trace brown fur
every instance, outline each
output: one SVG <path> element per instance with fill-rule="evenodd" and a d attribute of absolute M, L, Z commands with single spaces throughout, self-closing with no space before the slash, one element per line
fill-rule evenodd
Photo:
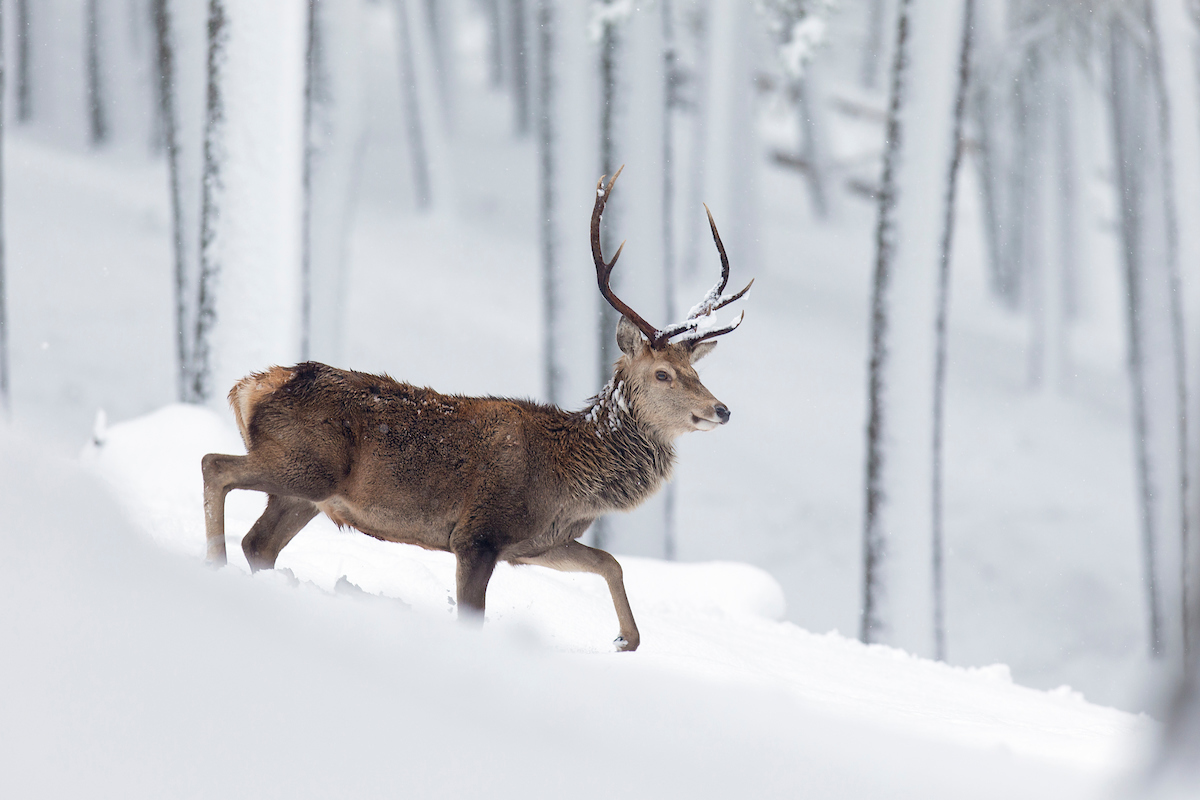
<path fill-rule="evenodd" d="M 381 540 L 414 544 L 456 554 L 459 609 L 482 612 L 487 582 L 497 560 L 598 573 L 608 581 L 621 626 L 620 648 L 635 649 L 640 639 L 625 594 L 619 564 L 609 555 L 576 542 L 599 514 L 633 508 L 655 492 L 672 472 L 675 437 L 690 430 L 709 430 L 728 420 L 728 411 L 703 387 L 691 364 L 713 345 L 674 344 L 655 350 L 623 319 L 618 338 L 623 351 L 610 384 L 579 413 L 524 400 L 446 395 L 381 376 L 342 370 L 311 362 L 250 375 L 235 385 L 228 396 L 249 454 L 245 456 L 210 454 L 203 459 L 209 561 L 225 563 L 224 497 L 231 488 L 254 489 L 269 494 L 268 509 L 243 540 L 243 549 L 253 569 L 273 567 L 279 552 L 317 512 Z"/>

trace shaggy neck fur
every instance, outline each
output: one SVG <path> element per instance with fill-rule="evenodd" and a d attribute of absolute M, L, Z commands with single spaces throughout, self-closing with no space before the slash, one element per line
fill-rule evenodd
<path fill-rule="evenodd" d="M 675 453 L 672 444 L 653 431 L 638 417 L 638 395 L 626 378 L 622 367 L 618 366 L 612 379 L 581 413 L 587 436 L 598 445 L 596 481 L 587 492 L 607 508 L 626 510 L 635 507 L 657 491 L 671 477 Z"/>

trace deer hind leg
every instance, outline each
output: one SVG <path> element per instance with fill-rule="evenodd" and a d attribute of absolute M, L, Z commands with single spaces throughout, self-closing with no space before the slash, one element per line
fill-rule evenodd
<path fill-rule="evenodd" d="M 640 636 L 625 591 L 622 568 L 617 560 L 607 552 L 587 546 L 572 540 L 541 555 L 517 559 L 514 563 L 539 565 L 566 572 L 584 572 L 600 575 L 607 582 L 620 626 L 620 635 L 614 642 L 620 651 L 635 651 L 640 643 Z"/>
<path fill-rule="evenodd" d="M 248 489 L 277 494 L 290 494 L 289 488 L 272 478 L 272 471 L 261 466 L 252 455 L 242 456 L 211 453 L 202 458 L 202 470 L 204 481 L 204 500 L 206 527 L 207 562 L 220 567 L 227 563 L 225 536 L 225 498 L 232 489 Z"/>
<path fill-rule="evenodd" d="M 262 569 L 273 569 L 280 552 L 319 511 L 310 500 L 271 493 L 266 509 L 242 541 L 242 549 L 253 572 Z"/>

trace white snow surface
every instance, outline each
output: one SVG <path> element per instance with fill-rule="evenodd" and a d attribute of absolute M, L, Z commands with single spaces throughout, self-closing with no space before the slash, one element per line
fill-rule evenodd
<path fill-rule="evenodd" d="M 1134 743 L 1153 732 L 1148 719 L 1090 704 L 1069 691 L 1041 692 L 1014 685 L 1004 667 L 962 670 L 831 634 L 813 635 L 785 621 L 779 584 L 758 568 L 732 563 L 674 564 L 647 559 L 621 558 L 644 642 L 636 653 L 613 653 L 616 619 L 601 579 L 501 565 L 489 589 L 487 621 L 481 633 L 452 622 L 452 558 L 313 523 L 283 552 L 277 569 L 249 576 L 235 543 L 262 505 L 254 494 L 233 492 L 229 506 L 230 566 L 218 571 L 204 567 L 199 458 L 207 450 L 241 451 L 229 422 L 204 408 L 173 406 L 109 429 L 103 444 L 86 449 L 83 468 L 7 436 L 0 438 L 0 484 L 9 512 L 0 545 L 1 675 L 10 690 L 0 696 L 0 795 L 8 797 L 611 796 L 614 783 L 632 797 L 983 798 L 1090 797 L 1134 762 Z"/>

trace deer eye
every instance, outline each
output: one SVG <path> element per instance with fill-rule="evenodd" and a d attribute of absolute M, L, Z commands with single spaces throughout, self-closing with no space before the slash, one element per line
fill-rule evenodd
<path fill-rule="evenodd" d="M 670 377 L 668 373 L 664 371 L 660 370 L 656 374 L 657 380 L 662 381 L 669 381 Z"/>

